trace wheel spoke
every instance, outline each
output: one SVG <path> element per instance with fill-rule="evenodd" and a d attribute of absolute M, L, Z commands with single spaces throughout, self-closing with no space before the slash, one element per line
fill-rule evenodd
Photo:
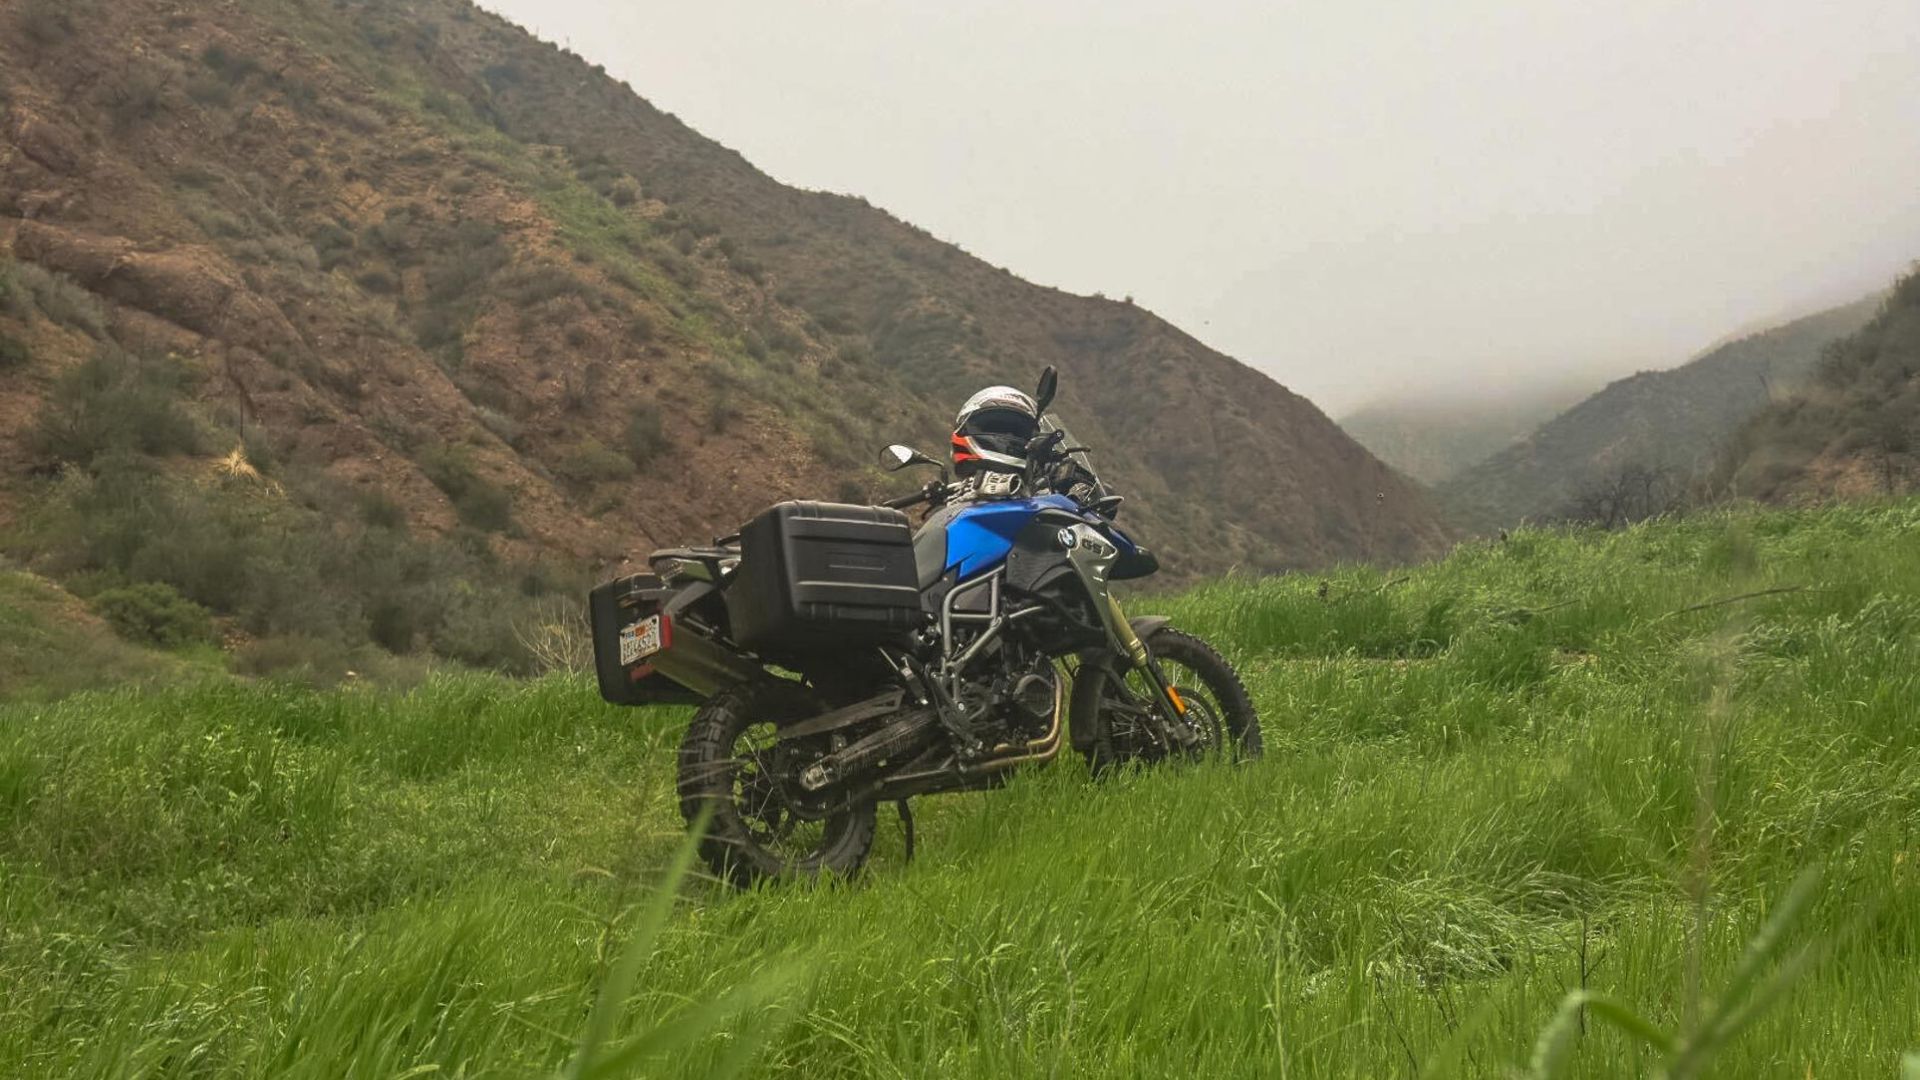
<path fill-rule="evenodd" d="M 1170 756 L 1157 722 L 1159 689 L 1142 672 L 1130 671 L 1124 677 L 1110 681 L 1102 708 L 1107 715 L 1113 753 L 1117 759 L 1152 763 Z M 1178 756 L 1195 759 L 1216 758 L 1240 760 L 1240 741 L 1228 725 L 1226 708 L 1206 680 L 1205 673 L 1192 664 L 1173 657 L 1156 655 L 1161 671 L 1186 708 L 1186 720 L 1198 737 L 1198 743 Z"/>
<path fill-rule="evenodd" d="M 775 726 L 762 723 L 746 728 L 735 741 L 735 756 L 731 759 L 734 802 L 742 822 L 755 843 L 786 862 L 795 863 L 819 854 L 826 832 L 825 823 L 807 820 L 792 810 L 781 782 L 783 752 Z"/>

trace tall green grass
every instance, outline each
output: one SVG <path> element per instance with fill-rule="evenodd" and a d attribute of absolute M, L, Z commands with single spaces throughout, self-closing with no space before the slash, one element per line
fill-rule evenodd
<path fill-rule="evenodd" d="M 1251 766 L 1131 773 L 1096 783 L 1074 762 L 1021 776 L 1002 792 L 921 802 L 919 858 L 909 865 L 893 828 L 858 883 L 731 894 L 692 884 L 669 918 L 652 916 L 680 837 L 670 770 L 683 713 L 611 710 L 580 680 L 439 679 L 405 695 L 221 684 L 0 709 L 0 1076 L 540 1076 L 606 1062 L 639 1075 L 706 1075 L 734 1066 L 812 1076 L 1693 1076 L 1896 1077 L 1920 1027 L 1920 502 L 1786 513 L 1737 511 L 1611 533 L 1524 532 L 1417 570 L 1217 582 L 1157 605 L 1235 656 L 1261 706 L 1269 757 Z"/>

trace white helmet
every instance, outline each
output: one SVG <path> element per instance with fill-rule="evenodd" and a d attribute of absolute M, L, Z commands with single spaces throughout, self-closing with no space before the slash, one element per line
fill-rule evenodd
<path fill-rule="evenodd" d="M 1027 464 L 1025 454 L 1027 443 L 1038 431 L 1039 412 L 1033 397 L 1009 386 L 992 386 L 979 391 L 970 397 L 957 414 L 952 442 L 952 454 L 956 472 L 963 477 L 980 468 L 1023 471 Z"/>

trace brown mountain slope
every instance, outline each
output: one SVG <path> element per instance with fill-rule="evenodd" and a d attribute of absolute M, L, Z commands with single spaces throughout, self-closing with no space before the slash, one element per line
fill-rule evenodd
<path fill-rule="evenodd" d="M 1830 345 L 1808 383 L 1792 396 L 1763 410 L 1738 431 L 1721 466 L 1720 480 L 1731 493 L 1776 500 L 1802 500 L 1898 493 L 1920 485 L 1920 268 L 1899 279 L 1870 322 L 1851 335 Z"/>
<path fill-rule="evenodd" d="M 181 392 L 202 433 L 188 458 L 245 442 L 297 502 L 318 485 L 391 501 L 414 527 L 522 557 L 545 553 L 594 564 L 729 528 L 765 502 L 798 495 L 853 497 L 880 484 L 867 463 L 888 438 L 934 439 L 952 402 L 985 380 L 1028 381 L 1043 362 L 1062 366 L 1065 409 L 1135 500 L 1135 523 L 1187 572 L 1425 555 L 1445 539 L 1427 504 L 1303 400 L 1135 307 L 1032 287 L 855 200 L 786 189 L 573 58 L 458 0 L 366 4 L 347 0 L 125 0 L 74 4 L 20 0 L 0 7 L 0 241 L 38 301 L 0 314 L 0 333 L 23 344 L 24 363 L 0 364 L 0 454 L 15 509 L 39 497 L 28 479 L 104 452 L 35 433 L 50 400 L 74 396 L 79 360 L 111 345 L 149 358 Z"/>
<path fill-rule="evenodd" d="M 821 328 L 869 353 L 915 390 L 944 405 L 988 381 L 1028 382 L 1041 362 L 1060 365 L 1066 388 L 1061 408 L 1088 419 L 1086 431 L 1159 527 L 1179 533 L 1186 521 L 1217 550 L 1186 553 L 1201 565 L 1300 565 L 1354 557 L 1407 558 L 1430 552 L 1444 538 L 1420 495 L 1381 467 L 1311 404 L 1130 304 L 1071 295 L 1026 283 L 853 198 L 795 190 L 774 182 L 737 155 L 692 131 L 587 65 L 488 16 L 460 20 L 458 0 L 436 0 L 413 8 L 424 17 L 448 13 L 439 48 L 475 81 L 470 98 L 516 136 L 592 149 L 637 177 L 643 188 L 713 227 L 776 285 L 778 297 L 811 314 Z"/>

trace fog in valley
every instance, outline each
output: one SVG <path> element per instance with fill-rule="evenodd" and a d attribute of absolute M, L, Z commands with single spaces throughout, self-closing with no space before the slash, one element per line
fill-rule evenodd
<path fill-rule="evenodd" d="M 1639 368 L 1673 366 L 1734 329 L 1759 327 L 1880 288 L 1920 251 L 1920 7 L 1909 0 L 1576 3 L 1455 0 L 1441 4 L 974 0 L 909 5 L 868 0 L 723 0 L 699 5 L 578 0 L 483 0 L 489 7 L 603 65 L 646 97 L 790 184 L 856 194 L 1026 278 L 1073 291 L 1132 297 L 1213 345 L 1261 368 L 1337 416 L 1380 398 L 1475 394 L 1577 375 L 1598 383 Z"/>

